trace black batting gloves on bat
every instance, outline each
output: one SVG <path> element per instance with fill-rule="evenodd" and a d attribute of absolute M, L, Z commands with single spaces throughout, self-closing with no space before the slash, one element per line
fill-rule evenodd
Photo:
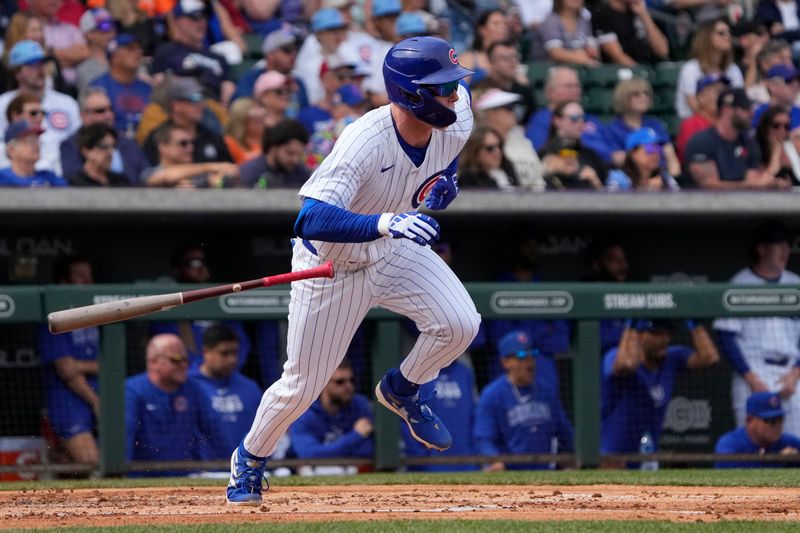
<path fill-rule="evenodd" d="M 393 215 L 386 213 L 379 223 L 379 232 L 384 235 L 394 238 L 406 238 L 411 240 L 422 246 L 433 244 L 438 240 L 440 233 L 440 228 L 438 222 L 430 216 L 413 211 Z M 391 216 L 384 228 L 385 219 L 389 217 L 385 215 Z"/>
<path fill-rule="evenodd" d="M 425 204 L 428 209 L 435 210 L 441 210 L 446 208 L 455 198 L 459 194 L 459 189 L 457 181 L 457 175 L 453 174 L 452 176 L 442 175 L 434 185 L 425 200 Z"/>

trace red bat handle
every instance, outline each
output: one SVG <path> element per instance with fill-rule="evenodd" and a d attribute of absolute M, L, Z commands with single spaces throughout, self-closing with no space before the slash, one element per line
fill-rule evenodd
<path fill-rule="evenodd" d="M 264 287 L 280 284 L 289 283 L 295 281 L 312 278 L 321 277 L 334 278 L 334 272 L 332 261 L 328 261 L 320 266 L 298 271 L 275 275 L 262 278 L 262 282 Z"/>

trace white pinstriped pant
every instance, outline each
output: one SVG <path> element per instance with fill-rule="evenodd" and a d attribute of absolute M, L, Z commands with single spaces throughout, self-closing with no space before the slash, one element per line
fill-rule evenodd
<path fill-rule="evenodd" d="M 244 440 L 245 449 L 256 456 L 265 457 L 273 453 L 279 439 L 293 422 L 316 400 L 343 358 L 356 330 L 371 307 L 379 306 L 414 320 L 421 333 L 413 348 L 400 366 L 403 376 L 413 382 L 422 384 L 435 379 L 441 369 L 447 366 L 464 352 L 478 332 L 480 317 L 467 291 L 449 267 L 428 247 L 423 247 L 406 239 L 391 241 L 390 252 L 375 262 L 357 267 L 334 262 L 335 277 L 306 280 L 292 283 L 287 344 L 287 358 L 281 378 L 264 393 L 252 426 Z M 293 271 L 320 265 L 324 261 L 310 253 L 298 239 L 294 245 Z"/>

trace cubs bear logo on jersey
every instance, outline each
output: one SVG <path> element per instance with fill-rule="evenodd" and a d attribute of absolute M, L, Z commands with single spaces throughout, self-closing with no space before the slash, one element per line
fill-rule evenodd
<path fill-rule="evenodd" d="M 412 205 L 414 209 L 418 208 L 423 203 L 425 198 L 438 180 L 444 176 L 442 172 L 438 172 L 423 182 L 414 194 L 412 198 Z"/>

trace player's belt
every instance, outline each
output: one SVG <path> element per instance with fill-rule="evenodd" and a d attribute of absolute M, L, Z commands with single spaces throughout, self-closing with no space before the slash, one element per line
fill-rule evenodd
<path fill-rule="evenodd" d="M 784 366 L 788 363 L 790 359 L 787 357 L 783 357 L 785 358 L 765 358 L 764 361 L 767 364 L 777 366 Z"/>

